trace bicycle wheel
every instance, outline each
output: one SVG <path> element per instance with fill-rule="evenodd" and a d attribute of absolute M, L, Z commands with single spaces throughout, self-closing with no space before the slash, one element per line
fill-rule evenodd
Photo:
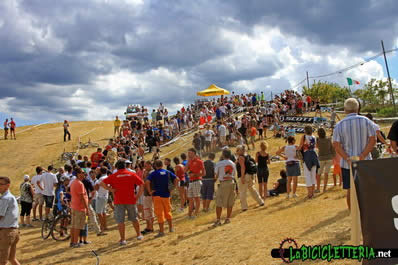
<path fill-rule="evenodd" d="M 52 221 L 50 220 L 44 220 L 42 224 L 41 235 L 43 239 L 47 239 L 50 236 L 51 232 Z"/>
<path fill-rule="evenodd" d="M 55 219 L 52 231 L 52 237 L 54 240 L 61 241 L 65 241 L 69 239 L 70 237 L 69 231 L 71 224 L 71 216 L 69 215 L 60 215 Z"/>

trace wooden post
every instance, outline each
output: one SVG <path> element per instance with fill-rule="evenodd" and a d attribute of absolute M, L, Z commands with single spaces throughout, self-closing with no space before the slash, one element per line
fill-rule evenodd
<path fill-rule="evenodd" d="M 352 166 L 350 169 L 350 198 L 351 210 L 350 214 L 351 218 L 351 244 L 355 246 L 360 245 L 361 237 L 361 231 L 360 214 L 355 184 L 354 180 L 353 169 L 357 167 L 356 161 L 358 160 L 358 157 L 352 157 Z M 351 264 L 361 264 L 361 262 L 355 262 Z"/>

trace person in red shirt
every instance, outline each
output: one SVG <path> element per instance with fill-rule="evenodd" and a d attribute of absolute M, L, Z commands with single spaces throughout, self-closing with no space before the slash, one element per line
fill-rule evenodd
<path fill-rule="evenodd" d="M 102 181 L 100 185 L 104 188 L 114 193 L 114 217 L 119 229 L 120 238 L 119 245 L 126 245 L 127 243 L 125 239 L 125 213 L 127 210 L 127 216 L 129 221 L 132 221 L 132 223 L 137 235 L 137 240 L 142 240 L 143 237 L 140 231 L 140 227 L 137 216 L 136 198 L 139 198 L 144 192 L 143 180 L 136 174 L 126 169 L 125 161 L 119 160 L 116 164 L 117 171 Z M 139 186 L 139 190 L 137 196 L 135 194 L 135 186 Z"/>
<path fill-rule="evenodd" d="M 300 98 L 297 103 L 297 112 L 298 116 L 302 116 L 303 114 L 303 102 L 301 98 Z"/>
<path fill-rule="evenodd" d="M 309 112 L 311 108 L 311 104 L 312 100 L 310 96 L 308 95 L 306 98 L 306 112 Z"/>
<path fill-rule="evenodd" d="M 72 224 L 71 227 L 71 241 L 70 246 L 75 248 L 80 246 L 78 243 L 78 241 L 80 230 L 84 229 L 86 218 L 87 213 L 88 215 L 88 197 L 87 192 L 82 181 L 85 177 L 85 172 L 80 168 L 76 169 L 77 178 L 72 182 L 70 187 L 71 199 Z"/>
<path fill-rule="evenodd" d="M 173 160 L 176 166 L 175 167 L 175 174 L 178 178 L 180 182 L 178 187 L 180 198 L 180 202 L 181 202 L 179 211 L 180 209 L 181 213 L 184 209 L 184 208 L 186 201 L 186 193 L 185 189 L 186 185 L 185 180 L 185 169 L 184 165 L 180 163 L 180 159 L 178 157 L 174 157 L 174 159 Z"/>
<path fill-rule="evenodd" d="M 98 167 L 99 162 L 103 159 L 104 155 L 102 153 L 102 148 L 98 148 L 97 151 L 98 152 L 94 152 L 91 156 L 90 158 L 92 165 L 92 169 L 94 169 Z"/>
<path fill-rule="evenodd" d="M 200 200 L 201 192 L 200 194 L 202 184 L 201 179 L 205 174 L 204 162 L 198 157 L 194 148 L 190 148 L 188 151 L 188 163 L 186 167 L 186 172 L 189 176 L 188 196 L 189 204 L 189 209 L 188 216 L 191 220 L 194 216 L 192 216 L 194 205 L 195 207 L 195 216 L 199 215 L 198 214 L 200 209 Z"/>
<path fill-rule="evenodd" d="M 16 140 L 16 135 L 15 128 L 16 130 L 16 125 L 12 117 L 11 120 L 9 124 L 10 128 L 10 132 L 11 138 L 11 140 L 14 135 L 14 140 Z"/>

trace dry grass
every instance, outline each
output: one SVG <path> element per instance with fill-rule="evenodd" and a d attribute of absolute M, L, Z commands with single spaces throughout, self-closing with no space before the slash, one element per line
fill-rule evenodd
<path fill-rule="evenodd" d="M 176 232 L 160 239 L 154 239 L 152 235 L 148 236 L 141 242 L 137 242 L 131 224 L 127 229 L 128 246 L 119 247 L 117 243 L 119 236 L 112 218 L 110 218 L 110 231 L 107 236 L 99 238 L 90 233 L 89 238 L 93 243 L 79 249 L 70 249 L 67 242 L 56 242 L 51 239 L 41 240 L 39 228 L 21 229 L 21 239 L 18 245 L 17 257 L 22 264 L 95 264 L 95 259 L 89 251 L 95 249 L 100 256 L 101 264 L 261 264 L 284 264 L 279 260 L 270 257 L 271 249 L 278 247 L 280 242 L 287 237 L 294 238 L 300 244 L 314 245 L 323 244 L 348 244 L 350 236 L 350 217 L 345 205 L 344 192 L 338 187 L 332 187 L 328 192 L 308 201 L 304 199 L 306 192 L 305 187 L 298 187 L 299 198 L 287 200 L 283 196 L 267 199 L 265 207 L 258 207 L 250 200 L 250 210 L 241 214 L 239 200 L 236 201 L 232 223 L 213 229 L 208 229 L 216 217 L 214 211 L 203 213 L 195 220 L 186 220 L 186 213 L 174 215 Z M 52 124 L 39 126 L 17 135 L 17 141 L 0 141 L 0 150 L 4 157 L 0 161 L 0 174 L 10 176 L 12 180 L 11 192 L 18 194 L 18 188 L 24 174 L 33 175 L 36 165 L 46 166 L 50 163 L 59 163 L 58 158 L 62 152 L 76 150 L 77 141 L 76 137 L 97 128 L 88 135 L 83 137 L 83 141 L 91 140 L 103 146 L 113 133 L 111 121 L 94 121 L 92 122 L 75 122 L 71 124 L 72 142 L 63 143 L 62 124 Z M 191 144 L 191 135 L 161 150 L 164 157 L 172 157 L 186 150 Z M 270 169 L 269 188 L 278 178 L 279 170 L 285 165 L 282 163 L 272 163 Z M 270 148 L 272 154 L 285 143 L 279 139 L 268 140 Z M 84 149 L 81 154 L 91 154 L 94 149 Z M 348 261 L 337 261 L 332 264 L 352 264 Z M 308 264 L 326 264 L 326 262 L 315 261 Z M 302 176 L 298 183 L 304 183 Z M 21 131 L 26 128 L 17 128 Z"/>

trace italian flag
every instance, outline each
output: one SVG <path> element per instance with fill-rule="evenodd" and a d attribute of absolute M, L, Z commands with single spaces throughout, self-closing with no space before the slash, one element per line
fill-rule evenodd
<path fill-rule="evenodd" d="M 351 79 L 352 78 L 347 78 L 348 85 L 353 85 L 354 84 L 358 85 L 361 83 L 359 81 Z"/>

